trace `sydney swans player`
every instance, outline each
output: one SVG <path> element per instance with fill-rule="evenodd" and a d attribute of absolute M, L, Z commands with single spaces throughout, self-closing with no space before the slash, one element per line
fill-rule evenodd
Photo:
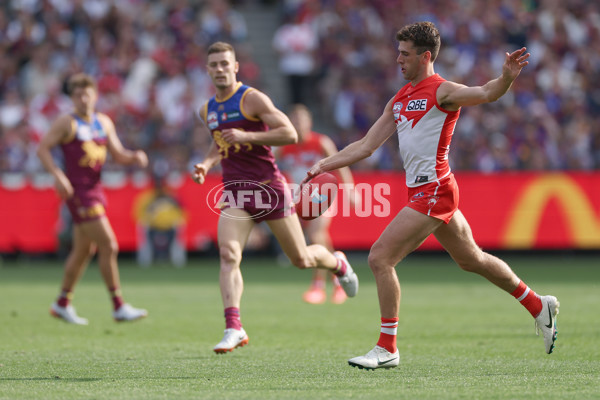
<path fill-rule="evenodd" d="M 398 52 L 397 61 L 408 83 L 389 101 L 381 115 L 364 138 L 351 144 L 338 153 L 316 163 L 308 172 L 306 180 L 317 174 L 350 165 L 369 156 L 394 133 L 398 134 L 400 151 L 404 161 L 408 191 L 408 202 L 389 224 L 372 247 L 369 256 L 369 264 L 374 274 L 377 285 L 381 317 L 380 338 L 375 347 L 365 355 L 349 359 L 349 365 L 368 369 L 396 367 L 399 363 L 399 354 L 396 344 L 401 287 L 394 267 L 407 255 L 421 245 L 430 234 L 434 234 L 439 242 L 462 269 L 479 274 L 503 290 L 514 296 L 532 315 L 543 334 L 546 353 L 552 353 L 556 336 L 555 322 L 559 304 L 554 296 L 539 296 L 517 277 L 505 262 L 483 251 L 477 246 L 468 223 L 458 208 L 459 198 L 458 186 L 448 164 L 448 151 L 460 108 L 495 101 L 506 93 L 527 62 L 529 55 L 524 48 L 506 54 L 501 76 L 481 86 L 471 87 L 445 80 L 434 72 L 434 63 L 440 48 L 440 34 L 432 22 L 420 22 L 403 27 L 397 34 Z"/>

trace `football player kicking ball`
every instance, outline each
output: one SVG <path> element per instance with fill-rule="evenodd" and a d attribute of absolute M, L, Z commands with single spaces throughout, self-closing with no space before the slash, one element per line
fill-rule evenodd
<path fill-rule="evenodd" d="M 225 353 L 248 343 L 248 338 L 240 320 L 240 306 L 243 289 L 243 282 L 240 267 L 242 252 L 252 229 L 256 223 L 266 222 L 291 262 L 298 268 L 320 268 L 335 273 L 349 298 L 355 296 L 358 290 L 358 278 L 342 252 L 332 253 L 321 245 L 307 246 L 298 217 L 295 213 L 288 187 L 275 162 L 270 146 L 290 144 L 297 142 L 297 134 L 289 119 L 277 109 L 266 95 L 237 81 L 238 64 L 233 47 L 229 43 L 218 42 L 211 45 L 208 50 L 207 69 L 216 90 L 216 95 L 201 108 L 200 116 L 214 139 L 204 161 L 196 165 L 192 177 L 196 183 L 203 184 L 208 171 L 220 162 L 222 169 L 224 187 L 218 229 L 218 241 L 220 260 L 220 274 L 219 279 L 226 326 L 223 338 L 214 348 L 215 353 Z"/>
<path fill-rule="evenodd" d="M 68 80 L 68 91 L 74 106 L 74 113 L 63 115 L 56 120 L 40 143 L 38 155 L 46 170 L 54 176 L 56 189 L 60 197 L 65 200 L 74 222 L 73 233 L 73 247 L 66 261 L 61 293 L 50 309 L 51 315 L 73 324 L 88 325 L 87 319 L 78 316 L 75 309 L 70 303 L 74 288 L 84 271 L 91 258 L 97 250 L 100 271 L 111 296 L 114 308 L 113 317 L 116 321 L 133 321 L 147 316 L 147 311 L 135 308 L 123 301 L 120 289 L 120 281 L 117 263 L 118 246 L 116 238 L 105 212 L 105 199 L 100 181 L 101 169 L 104 164 L 108 150 L 116 162 L 127 165 L 136 165 L 144 167 L 149 163 L 144 151 L 131 151 L 124 148 L 117 136 L 114 125 L 108 116 L 95 111 L 97 96 L 96 84 L 92 77 L 84 74 L 76 74 Z M 56 166 L 50 150 L 59 145 L 64 155 L 65 172 Z"/>
<path fill-rule="evenodd" d="M 477 246 L 468 223 L 458 208 L 459 191 L 448 162 L 448 149 L 461 108 L 494 101 L 506 93 L 527 62 L 529 55 L 524 47 L 506 55 L 501 76 L 477 87 L 470 87 L 445 80 L 434 72 L 434 63 L 440 47 L 440 34 L 432 22 L 420 22 L 403 27 L 397 34 L 399 56 L 397 60 L 405 79 L 409 81 L 387 104 L 382 114 L 362 139 L 351 144 L 338 153 L 318 162 L 309 170 L 305 181 L 321 173 L 350 165 L 369 156 L 387 140 L 395 131 L 398 135 L 401 155 L 404 161 L 409 202 L 394 218 L 371 248 L 368 261 L 376 279 L 381 316 L 381 334 L 376 346 L 365 355 L 353 358 L 348 361 L 351 366 L 369 369 L 396 367 L 399 363 L 399 354 L 396 344 L 401 287 L 394 267 L 406 256 L 421 245 L 431 233 L 463 270 L 479 274 L 517 299 L 535 319 L 536 327 L 543 332 L 546 353 L 552 353 L 556 336 L 556 319 L 560 302 L 553 296 L 540 296 L 521 281 L 506 263 L 496 257 L 484 252 Z"/>

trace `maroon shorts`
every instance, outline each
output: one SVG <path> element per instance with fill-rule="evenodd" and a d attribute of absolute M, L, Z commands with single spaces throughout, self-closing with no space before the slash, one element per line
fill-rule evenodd
<path fill-rule="evenodd" d="M 96 220 L 105 215 L 106 199 L 103 190 L 98 185 L 91 188 L 74 188 L 74 195 L 66 201 L 67 206 L 71 214 L 75 224 Z"/>
<path fill-rule="evenodd" d="M 412 188 L 408 187 L 408 202 L 407 207 L 411 208 L 423 214 L 440 219 L 447 225 L 458 208 L 459 200 L 459 192 L 457 184 L 453 174 L 450 175 L 438 181 Z"/>
<path fill-rule="evenodd" d="M 228 182 L 224 184 L 219 207 L 221 208 L 221 217 L 228 217 L 227 209 L 243 209 L 249 214 L 251 219 L 258 223 L 267 220 L 279 219 L 295 213 L 291 192 L 285 180 L 275 180 L 267 182 Z M 239 219 L 239 216 L 231 215 L 232 218 Z"/>

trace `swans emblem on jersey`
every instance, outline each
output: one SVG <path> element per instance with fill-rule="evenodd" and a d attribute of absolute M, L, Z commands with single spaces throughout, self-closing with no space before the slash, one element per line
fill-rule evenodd
<path fill-rule="evenodd" d="M 222 132 L 219 130 L 215 130 L 213 136 L 214 141 L 218 145 L 219 151 L 225 159 L 229 157 L 229 151 L 232 146 L 235 153 L 240 151 L 242 145 L 246 146 L 246 150 L 248 151 L 252 150 L 252 144 L 248 142 L 240 144 L 238 143 L 232 144 L 228 143 L 225 139 L 222 138 Z"/>
<path fill-rule="evenodd" d="M 213 111 L 211 111 L 207 116 L 207 122 L 208 128 L 212 130 L 217 128 L 219 124 L 218 119 L 217 113 Z"/>
<path fill-rule="evenodd" d="M 396 120 L 400 119 L 400 112 L 402 108 L 403 104 L 400 102 L 396 102 L 395 104 L 394 102 L 393 109 L 394 119 Z"/>

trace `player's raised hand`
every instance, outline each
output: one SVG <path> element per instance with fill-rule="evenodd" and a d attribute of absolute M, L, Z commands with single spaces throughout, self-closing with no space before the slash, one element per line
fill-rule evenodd
<path fill-rule="evenodd" d="M 507 51 L 505 61 L 503 67 L 503 75 L 513 80 L 518 76 L 523 67 L 524 67 L 530 63 L 526 60 L 530 57 L 530 53 L 526 53 L 526 47 L 524 47 L 509 54 Z"/>
<path fill-rule="evenodd" d="M 199 163 L 194 166 L 194 171 L 192 174 L 192 178 L 195 182 L 199 184 L 203 184 L 205 181 L 205 177 L 208 171 L 208 168 L 203 163 Z"/>

